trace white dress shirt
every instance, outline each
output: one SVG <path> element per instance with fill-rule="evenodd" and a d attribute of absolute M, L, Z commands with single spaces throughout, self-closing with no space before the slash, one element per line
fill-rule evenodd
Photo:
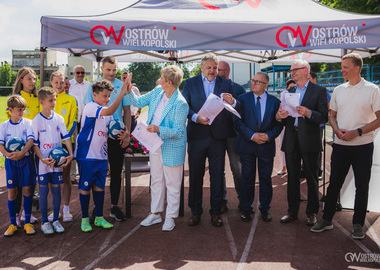
<path fill-rule="evenodd" d="M 90 84 L 91 83 L 85 80 L 81 83 L 78 83 L 75 79 L 70 80 L 70 85 L 69 94 L 74 97 L 76 98 L 78 106 L 78 119 L 81 119 L 81 116 L 83 111 L 84 105 L 83 100 L 86 92 Z"/>

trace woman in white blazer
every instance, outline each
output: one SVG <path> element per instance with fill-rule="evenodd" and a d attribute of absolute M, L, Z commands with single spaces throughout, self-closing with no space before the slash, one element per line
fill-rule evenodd
<path fill-rule="evenodd" d="M 160 213 L 164 211 L 165 193 L 167 197 L 166 217 L 162 229 L 164 231 L 170 231 L 174 229 L 175 225 L 174 218 L 178 217 L 180 201 L 180 193 L 186 149 L 186 123 L 189 107 L 185 99 L 179 91 L 178 87 L 182 81 L 183 73 L 181 69 L 174 65 L 165 67 L 161 71 L 161 75 L 160 84 L 150 92 L 140 97 L 135 96 L 132 91 L 128 91 L 127 99 L 135 106 L 141 108 L 149 106 L 147 123 L 149 132 L 157 133 L 163 141 L 163 145 L 154 153 L 150 153 L 151 177 L 151 207 L 150 214 L 139 224 L 143 226 L 149 226 L 162 222 Z"/>

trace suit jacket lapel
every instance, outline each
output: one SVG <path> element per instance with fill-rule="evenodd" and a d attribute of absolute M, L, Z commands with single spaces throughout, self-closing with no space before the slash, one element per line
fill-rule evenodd
<path fill-rule="evenodd" d="M 161 99 L 163 94 L 164 94 L 164 93 L 163 89 L 154 99 L 154 100 L 151 106 L 152 107 L 152 111 L 155 112 Z M 154 115 L 155 114 L 150 114 L 147 123 L 149 125 L 153 119 Z"/>
<path fill-rule="evenodd" d="M 197 84 L 198 84 L 196 88 L 197 90 L 198 88 L 200 92 L 201 90 L 200 97 L 201 97 L 203 102 L 202 101 L 202 105 L 206 100 L 207 98 L 206 96 L 204 87 L 202 79 L 202 75 L 199 75 L 199 80 L 197 80 Z"/>
<path fill-rule="evenodd" d="M 215 80 L 216 80 L 215 83 L 214 94 L 219 97 L 220 97 L 221 91 L 220 92 L 222 81 L 218 76 L 217 76 Z"/>
<path fill-rule="evenodd" d="M 164 110 L 161 116 L 160 123 L 161 125 L 161 123 L 173 106 L 175 102 L 176 101 L 178 96 L 178 92 L 179 90 L 177 89 L 170 98 L 168 102 L 168 103 L 164 109 Z"/>
<path fill-rule="evenodd" d="M 303 98 L 301 104 L 301 106 L 306 106 L 303 104 L 307 104 L 309 97 L 310 99 L 313 93 L 313 89 L 311 88 L 313 88 L 311 84 L 311 83 L 310 81 L 306 90 Z"/>
<path fill-rule="evenodd" d="M 252 110 L 253 118 L 256 119 L 257 127 L 259 128 L 260 126 L 258 125 L 259 121 L 258 116 L 256 112 L 256 102 L 255 97 L 253 92 L 251 92 L 250 95 L 249 94 L 251 101 L 250 99 L 250 104 L 254 104 L 252 106 Z"/>
<path fill-rule="evenodd" d="M 267 92 L 267 96 L 266 101 L 264 114 L 263 121 L 262 120 L 261 125 L 263 125 L 263 123 L 265 120 L 266 118 L 267 120 L 267 115 L 270 108 L 270 104 L 269 106 L 270 101 L 270 97 L 268 93 Z"/>

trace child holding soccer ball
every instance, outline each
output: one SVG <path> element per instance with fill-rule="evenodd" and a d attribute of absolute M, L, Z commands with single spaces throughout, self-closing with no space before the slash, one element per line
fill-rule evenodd
<path fill-rule="evenodd" d="M 34 227 L 30 222 L 32 203 L 32 197 L 31 186 L 35 184 L 35 172 L 32 159 L 29 151 L 33 145 L 34 141 L 33 131 L 31 125 L 32 121 L 23 117 L 27 106 L 25 99 L 18 95 L 14 95 L 8 98 L 7 104 L 10 115 L 10 119 L 0 125 L 0 151 L 5 157 L 6 178 L 8 191 L 8 207 L 11 224 L 3 236 L 12 236 L 17 230 L 16 218 L 17 204 L 16 197 L 20 186 L 24 197 L 24 204 L 25 218 L 24 229 L 27 235 L 31 235 L 35 233 Z M 22 145 L 10 145 L 10 141 L 17 137 L 19 142 L 25 142 L 24 148 Z M 4 147 L 8 145 L 8 148 Z"/>
<path fill-rule="evenodd" d="M 38 98 L 42 108 L 41 112 L 33 119 L 32 124 L 35 141 L 33 149 L 39 160 L 37 165 L 38 173 L 38 181 L 40 185 L 40 205 L 42 220 L 41 230 L 46 236 L 55 232 L 60 233 L 64 232 L 64 229 L 58 220 L 58 216 L 61 202 L 61 195 L 60 186 L 63 182 L 62 169 L 69 164 L 73 158 L 73 153 L 71 141 L 63 117 L 54 112 L 56 101 L 56 93 L 51 87 L 42 87 L 38 93 Z M 69 153 L 65 163 L 59 167 L 54 167 L 55 163 L 54 159 L 48 157 L 51 150 L 57 147 L 62 147 L 62 140 L 64 140 Z M 47 201 L 49 190 L 48 183 L 51 183 L 53 198 L 53 212 L 54 214 L 52 226 L 48 220 L 47 211 Z"/>

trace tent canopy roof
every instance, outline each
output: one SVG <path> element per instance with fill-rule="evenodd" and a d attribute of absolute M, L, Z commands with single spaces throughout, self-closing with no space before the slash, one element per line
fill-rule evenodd
<path fill-rule="evenodd" d="M 380 41 L 380 16 L 355 14 L 335 10 L 311 0 L 171 0 L 142 0 L 138 1 L 129 1 L 127 7 L 111 13 L 89 16 L 45 16 L 41 17 L 42 29 L 41 46 L 72 53 L 97 60 L 107 55 L 116 55 L 119 61 L 160 61 L 175 60 L 187 62 L 199 60 L 206 50 L 211 50 L 221 56 L 223 60 L 237 62 L 282 61 L 291 61 L 299 52 L 311 62 L 321 61 L 328 62 L 326 55 L 333 55 L 331 62 L 339 61 L 343 49 L 365 48 L 362 51 L 363 56 L 378 53 Z"/>

